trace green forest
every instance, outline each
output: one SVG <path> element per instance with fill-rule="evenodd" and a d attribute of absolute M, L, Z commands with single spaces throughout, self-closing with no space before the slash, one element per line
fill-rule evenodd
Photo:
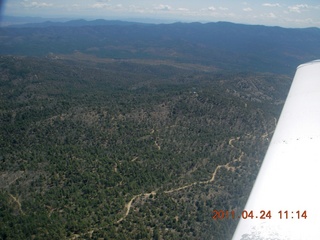
<path fill-rule="evenodd" d="M 237 219 L 212 219 L 212 210 L 234 210 L 239 213 L 243 208 L 269 143 L 291 82 L 291 77 L 277 74 L 210 69 L 176 63 L 120 60 L 83 61 L 79 59 L 44 57 L 23 57 L 2 55 L 0 62 L 0 239 L 219 239 L 223 240 L 230 239 L 237 224 Z"/>

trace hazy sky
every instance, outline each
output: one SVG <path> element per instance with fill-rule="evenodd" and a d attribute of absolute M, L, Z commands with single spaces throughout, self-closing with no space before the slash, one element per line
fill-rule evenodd
<path fill-rule="evenodd" d="M 8 16 L 25 16 L 48 17 L 58 17 L 81 18 L 93 19 L 97 18 L 112 19 L 128 19 L 133 18 L 140 19 L 145 18 L 160 19 L 176 21 L 200 21 L 204 22 L 229 21 L 239 23 L 274 25 L 288 27 L 309 27 L 311 26 L 320 27 L 320 0 L 291 0 L 281 1 L 265 0 L 267 1 L 253 0 L 242 1 L 240 0 L 226 0 L 222 1 L 212 0 L 6 0 L 4 7 L 4 14 Z"/>

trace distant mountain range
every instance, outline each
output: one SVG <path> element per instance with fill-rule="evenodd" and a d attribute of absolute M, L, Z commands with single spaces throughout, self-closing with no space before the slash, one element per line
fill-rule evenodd
<path fill-rule="evenodd" d="M 114 20 L 110 20 L 98 19 L 90 21 L 88 21 L 83 19 L 64 21 L 54 21 L 54 19 L 49 19 L 45 21 L 38 21 L 42 18 L 36 19 L 37 21 L 30 22 L 19 24 L 13 24 L 6 27 L 21 28 L 34 28 L 41 27 L 62 26 L 76 27 L 87 26 L 93 26 L 114 25 L 123 25 L 142 24 L 146 24 L 144 23 L 132 22 L 128 21 Z"/>
<path fill-rule="evenodd" d="M 92 21 L 78 20 L 65 22 L 46 22 L 12 26 L 0 29 L 0 54 L 42 56 L 50 54 L 72 54 L 76 52 L 92 55 L 101 58 L 124 59 L 157 59 L 214 66 L 218 68 L 246 71 L 272 72 L 293 74 L 297 65 L 309 61 L 320 58 L 320 28 L 293 29 L 255 25 L 234 24 L 226 22 L 208 23 L 204 24 L 200 23 L 147 24 L 119 21 L 96 20 Z"/>
<path fill-rule="evenodd" d="M 23 17 L 9 16 L 5 15 L 0 17 L 0 26 L 3 27 L 8 26 L 21 25 L 35 23 L 40 23 L 48 21 L 59 22 L 66 22 L 71 20 L 72 19 L 60 18 L 51 18 L 33 17 Z"/>

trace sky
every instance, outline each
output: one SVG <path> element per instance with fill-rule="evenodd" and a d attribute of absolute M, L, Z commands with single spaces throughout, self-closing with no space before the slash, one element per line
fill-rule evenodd
<path fill-rule="evenodd" d="M 2 14 L 7 16 L 64 18 L 77 19 L 82 18 L 90 20 L 95 19 L 121 20 L 148 19 L 156 19 L 163 22 L 173 22 L 177 21 L 188 22 L 211 22 L 226 21 L 238 23 L 266 25 L 271 26 L 294 27 L 320 27 L 320 0 L 286 0 L 281 1 L 265 0 L 249 0 L 245 1 L 237 0 L 226 0 L 222 1 L 214 0 L 8 0 L 4 2 Z"/>

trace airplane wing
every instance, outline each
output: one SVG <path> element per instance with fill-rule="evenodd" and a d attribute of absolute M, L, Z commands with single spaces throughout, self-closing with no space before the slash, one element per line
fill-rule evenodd
<path fill-rule="evenodd" d="M 236 230 L 233 236 L 233 240 L 311 240 L 320 239 L 320 116 L 320 59 L 298 66 L 298 67 L 274 134 L 253 188 L 244 210 L 236 215 L 240 220 Z"/>

